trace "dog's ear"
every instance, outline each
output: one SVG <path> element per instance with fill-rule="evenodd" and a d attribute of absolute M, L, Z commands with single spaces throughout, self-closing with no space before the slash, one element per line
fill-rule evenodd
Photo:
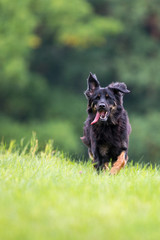
<path fill-rule="evenodd" d="M 95 90 L 99 88 L 100 86 L 100 84 L 98 80 L 97 79 L 96 75 L 91 73 L 90 74 L 87 80 L 88 87 L 86 91 L 85 90 L 85 95 L 88 97 L 92 96 Z"/>
<path fill-rule="evenodd" d="M 130 92 L 127 88 L 126 84 L 125 83 L 115 82 L 117 83 L 113 83 L 108 86 L 108 88 L 116 92 L 126 93 L 130 93 Z"/>

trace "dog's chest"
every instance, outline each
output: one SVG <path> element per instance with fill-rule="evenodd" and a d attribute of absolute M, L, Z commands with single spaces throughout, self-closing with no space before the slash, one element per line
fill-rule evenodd
<path fill-rule="evenodd" d="M 109 147 L 106 145 L 100 145 L 99 147 L 99 151 L 101 155 L 102 156 L 106 156 L 107 155 L 109 151 Z"/>
<path fill-rule="evenodd" d="M 105 156 L 109 154 L 112 148 L 119 147 L 121 145 L 121 141 L 120 137 L 118 133 L 118 130 L 116 126 L 112 126 L 112 127 L 109 126 L 107 127 L 96 129 L 99 130 L 95 132 L 96 144 L 96 145 L 99 150 L 99 152 L 101 156 Z"/>
<path fill-rule="evenodd" d="M 98 144 L 99 142 L 99 144 L 104 146 L 108 145 L 112 145 L 113 141 L 114 143 L 116 138 L 117 138 L 118 132 L 115 126 L 111 127 L 110 126 L 106 126 L 104 127 L 100 127 L 96 129 L 94 129 L 95 138 L 96 138 Z"/>

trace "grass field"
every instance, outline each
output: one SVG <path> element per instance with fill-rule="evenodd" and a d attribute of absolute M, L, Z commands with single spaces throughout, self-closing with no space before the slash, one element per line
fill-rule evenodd
<path fill-rule="evenodd" d="M 23 151 L 17 151 L 12 141 L 8 149 L 1 143 L 0 156 L 0 239 L 3 240 L 13 239 L 18 240 L 37 240 L 64 239 L 75 240 L 79 239 L 84 240 L 111 239 L 130 240 L 134 239 L 139 240 L 155 240 L 160 239 L 160 171 L 155 168 L 130 164 L 116 176 L 110 176 L 104 172 L 98 175 L 92 167 L 91 162 L 85 163 L 71 161 L 61 153 L 52 151 L 50 142 L 46 147 L 45 152 L 36 153 L 37 149 L 37 140 L 33 140 L 30 149 L 26 154 L 25 148 Z"/>

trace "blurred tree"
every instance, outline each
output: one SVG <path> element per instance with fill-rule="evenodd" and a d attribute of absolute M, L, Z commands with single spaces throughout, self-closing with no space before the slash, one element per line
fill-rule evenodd
<path fill-rule="evenodd" d="M 30 117 L 39 117 L 45 115 L 42 111 L 48 102 L 50 92 L 49 88 L 45 98 L 45 94 L 39 91 L 37 87 L 44 88 L 47 92 L 47 84 L 46 80 L 30 71 L 30 59 L 34 56 L 34 49 L 42 49 L 49 61 L 46 61 L 45 57 L 39 58 L 35 59 L 36 65 L 40 70 L 35 73 L 44 75 L 45 79 L 49 73 L 53 77 L 46 64 L 53 66 L 52 59 L 49 58 L 51 52 L 56 51 L 56 47 L 60 52 L 63 46 L 80 47 L 87 47 L 93 45 L 100 45 L 105 42 L 106 33 L 111 34 L 115 34 L 122 31 L 122 24 L 118 21 L 114 19 L 98 16 L 94 12 L 92 6 L 84 0 L 72 0 L 68 2 L 64 0 L 36 0 L 27 0 L 10 2 L 9 0 L 0 0 L 0 7 L 1 11 L 0 18 L 0 60 L 1 64 L 0 79 L 0 98 L 1 102 L 0 105 L 1 109 L 4 113 L 24 120 Z M 32 107 L 30 104 L 30 99 L 25 97 L 30 87 L 30 95 L 34 96 Z M 36 104 L 38 97 L 44 100 L 43 107 L 39 108 Z M 55 57 L 55 62 L 59 59 L 61 61 L 63 57 L 58 53 Z M 35 113 L 33 114 L 29 114 L 29 109 Z M 57 72 L 56 65 L 55 65 L 54 71 Z M 48 48 L 48 44 L 52 46 L 52 48 Z M 31 69 L 35 68 L 32 64 Z"/>
<path fill-rule="evenodd" d="M 95 45 L 99 46 L 105 42 L 106 42 L 106 34 L 116 34 L 122 31 L 123 27 L 120 21 L 116 20 L 116 18 L 107 17 L 107 16 L 104 17 L 96 14 L 93 9 L 92 5 L 85 0 L 70 0 L 68 3 L 64 0 L 46 0 L 48 1 L 38 0 L 34 7 L 36 13 L 40 16 L 40 21 L 38 27 L 40 31 L 39 32 L 42 37 L 45 30 L 45 34 L 49 33 L 49 35 L 52 35 L 55 42 L 65 45 L 73 47 L 89 47 Z"/>
<path fill-rule="evenodd" d="M 0 78 L 0 83 L 2 87 L 7 87 L 9 83 L 11 87 L 18 86 L 22 87 L 28 80 L 28 68 L 27 59 L 31 46 L 31 38 L 33 42 L 34 37 L 33 32 L 36 25 L 36 19 L 30 10 L 30 6 L 31 0 L 17 1 L 1 0 L 0 3 L 0 54 L 0 61 L 1 65 Z"/>

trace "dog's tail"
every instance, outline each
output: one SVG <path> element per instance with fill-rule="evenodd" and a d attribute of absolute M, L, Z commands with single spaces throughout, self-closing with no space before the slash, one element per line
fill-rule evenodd
<path fill-rule="evenodd" d="M 88 139 L 87 140 L 86 136 L 82 136 L 84 137 L 80 137 L 80 138 L 84 144 L 88 146 L 89 148 L 90 146 Z"/>

